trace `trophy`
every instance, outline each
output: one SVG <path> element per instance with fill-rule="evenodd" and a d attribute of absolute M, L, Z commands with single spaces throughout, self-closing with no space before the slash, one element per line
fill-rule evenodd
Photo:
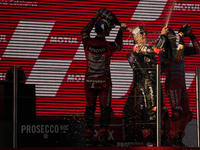
<path fill-rule="evenodd" d="M 121 24 L 118 20 L 114 13 L 113 13 L 105 8 L 101 8 L 99 11 L 100 13 L 101 11 L 100 16 L 102 19 L 107 19 L 111 22 L 116 24 L 117 25 L 121 25 Z"/>

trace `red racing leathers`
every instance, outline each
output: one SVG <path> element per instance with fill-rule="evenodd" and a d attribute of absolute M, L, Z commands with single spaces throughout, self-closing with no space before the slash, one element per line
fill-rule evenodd
<path fill-rule="evenodd" d="M 100 105 L 101 109 L 100 128 L 104 133 L 104 129 L 108 128 L 111 117 L 112 113 L 113 114 L 111 106 L 112 94 L 112 86 L 110 70 L 110 59 L 113 53 L 117 51 L 122 49 L 122 32 L 120 29 L 115 40 L 115 42 L 109 42 L 104 38 L 97 37 L 93 38 L 90 38 L 90 33 L 96 21 L 97 20 L 93 18 L 83 29 L 81 32 L 82 40 L 84 47 L 85 54 L 87 63 L 87 68 L 85 74 L 85 86 L 86 104 L 85 119 L 86 129 L 93 130 L 94 122 L 94 115 L 95 113 L 97 96 L 99 96 Z"/>
<path fill-rule="evenodd" d="M 185 65 L 184 56 L 186 56 L 194 54 L 198 54 L 200 51 L 200 45 L 197 39 L 193 34 L 190 38 L 193 44 L 193 47 L 185 47 L 184 45 L 184 41 L 179 41 L 179 43 L 178 47 L 173 49 L 174 55 L 174 60 L 169 63 L 166 68 L 165 70 L 166 78 L 165 85 L 165 89 L 171 103 L 172 115 L 170 126 L 170 134 L 171 142 L 174 143 L 176 138 L 180 138 L 181 142 L 185 134 L 184 130 L 185 130 L 186 125 L 190 120 L 192 117 L 192 110 L 190 110 L 189 105 L 189 100 L 188 93 L 186 88 L 185 79 Z M 161 58 L 161 62 L 163 61 L 162 57 L 159 58 Z"/>

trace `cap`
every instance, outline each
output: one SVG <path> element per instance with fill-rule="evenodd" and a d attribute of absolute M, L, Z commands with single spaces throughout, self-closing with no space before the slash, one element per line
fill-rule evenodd
<path fill-rule="evenodd" d="M 96 22 L 95 27 L 95 32 L 98 33 L 102 33 L 104 29 L 105 30 L 110 29 L 115 27 L 115 24 L 106 19 L 100 19 Z"/>
<path fill-rule="evenodd" d="M 173 39 L 176 38 L 176 34 L 174 30 L 171 28 L 169 28 L 169 34 L 167 35 L 169 39 Z"/>
<path fill-rule="evenodd" d="M 145 32 L 145 28 L 142 27 L 144 26 L 137 26 L 132 32 L 133 37 L 136 37 L 137 36 L 139 32 L 144 30 Z"/>

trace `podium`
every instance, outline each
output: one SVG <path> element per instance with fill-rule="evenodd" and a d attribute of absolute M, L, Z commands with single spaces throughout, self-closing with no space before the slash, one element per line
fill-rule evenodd
<path fill-rule="evenodd" d="M 67 147 L 78 146 L 80 147 L 85 145 L 84 136 L 84 121 L 56 120 L 36 120 L 36 110 L 35 89 L 35 85 L 27 84 L 18 84 L 17 113 L 17 148 L 38 147 Z M 0 148 L 12 148 L 13 144 L 13 84 L 7 83 L 0 83 Z"/>
<path fill-rule="evenodd" d="M 11 148 L 13 143 L 13 94 L 13 84 L 4 82 L 5 83 L 0 83 L 0 148 Z M 36 105 L 35 98 L 35 85 L 29 84 L 18 84 L 18 88 L 17 111 L 17 121 L 18 125 L 26 123 L 32 123 L 36 121 L 36 108 L 35 103 Z M 21 143 L 20 138 L 17 143 Z"/>
<path fill-rule="evenodd" d="M 18 93 L 17 108 L 18 122 L 22 122 L 27 121 L 34 120 L 36 119 L 35 102 L 35 85 L 29 84 L 18 84 Z M 9 83 L 3 83 L 5 84 L 0 84 L 0 120 L 12 120 L 13 118 L 13 84 Z"/>

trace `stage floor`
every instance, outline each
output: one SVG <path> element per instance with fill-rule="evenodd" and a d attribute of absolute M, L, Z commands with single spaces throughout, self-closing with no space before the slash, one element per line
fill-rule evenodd
<path fill-rule="evenodd" d="M 200 148 L 196 147 L 63 147 L 61 148 L 57 147 L 54 147 L 50 148 L 0 148 L 0 150 L 14 150 L 12 149 L 19 150 L 200 150 Z"/>

